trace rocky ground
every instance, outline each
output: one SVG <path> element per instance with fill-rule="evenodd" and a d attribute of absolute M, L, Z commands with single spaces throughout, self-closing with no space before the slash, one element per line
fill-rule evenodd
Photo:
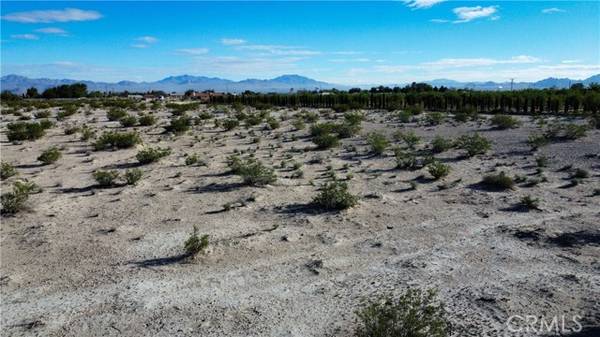
<path fill-rule="evenodd" d="M 179 137 L 162 132 L 171 115 L 165 108 L 155 114 L 162 120 L 155 126 L 135 127 L 147 145 L 172 148 L 172 154 L 156 163 L 140 166 L 145 175 L 137 186 L 98 188 L 91 174 L 98 169 L 124 170 L 137 166 L 135 156 L 140 147 L 114 151 L 93 151 L 89 141 L 81 141 L 78 134 L 64 135 L 66 127 L 85 123 L 95 130 L 122 129 L 118 122 L 108 122 L 104 109 L 93 109 L 58 122 L 41 140 L 12 144 L 6 140 L 6 124 L 17 117 L 2 114 L 1 160 L 15 165 L 20 175 L 2 181 L 3 194 L 17 178 L 36 182 L 44 191 L 31 196 L 26 211 L 3 217 L 0 232 L 2 336 L 352 336 L 359 304 L 383 294 L 400 294 L 408 288 L 437 288 L 458 336 L 538 336 L 533 330 L 510 331 L 506 321 L 513 315 L 547 317 L 566 315 L 569 330 L 572 315 L 579 315 L 586 330 L 577 336 L 594 336 L 600 325 L 600 130 L 591 130 L 581 139 L 551 143 L 532 153 L 526 138 L 540 127 L 528 117 L 519 117 L 523 124 L 514 130 L 495 130 L 485 121 L 458 123 L 449 118 L 437 127 L 415 122 L 401 124 L 387 112 L 367 111 L 361 134 L 342 141 L 342 146 L 329 150 L 315 150 L 307 129 L 297 131 L 286 118 L 276 130 L 267 130 L 264 124 L 225 132 L 210 120 Z M 494 141 L 490 152 L 465 160 L 457 148 L 435 156 L 452 167 L 444 181 L 456 184 L 440 190 L 441 181 L 433 181 L 425 169 L 410 171 L 396 169 L 392 150 L 379 157 L 371 155 L 364 136 L 375 129 L 390 136 L 397 131 L 413 130 L 422 137 L 421 148 L 436 135 L 455 137 L 476 131 Z M 322 212 L 310 205 L 325 180 L 329 165 L 342 180 L 351 174 L 350 191 L 361 198 L 357 206 L 341 212 Z M 225 159 L 236 150 L 253 154 L 277 172 L 277 182 L 263 187 L 241 186 L 239 177 L 229 174 Z M 486 173 L 503 171 L 529 179 L 539 177 L 535 157 L 545 155 L 550 160 L 543 173 L 547 180 L 531 187 L 526 181 L 507 191 L 487 191 L 478 184 Z M 194 225 L 211 240 L 207 252 L 193 260 L 182 258 L 183 245 Z M 40 165 L 36 158 L 52 144 L 63 148 L 63 157 L 52 165 Z M 540 199 L 539 210 L 526 211 L 517 206 L 526 194 Z M 574 187 L 569 178 L 576 167 L 589 171 L 590 176 Z M 199 153 L 208 166 L 185 166 L 185 154 Z M 300 110 L 274 110 L 272 117 L 294 116 Z M 303 178 L 293 177 L 293 162 L 300 162 Z M 329 111 L 320 118 L 340 118 Z M 224 118 L 223 112 L 215 112 L 216 119 Z"/>

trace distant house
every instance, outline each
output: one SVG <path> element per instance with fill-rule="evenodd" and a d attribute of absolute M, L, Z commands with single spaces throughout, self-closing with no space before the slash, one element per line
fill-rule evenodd
<path fill-rule="evenodd" d="M 126 96 L 128 97 L 126 98 L 140 100 L 144 98 L 142 95 L 136 94 L 130 94 Z"/>
<path fill-rule="evenodd" d="M 165 97 L 162 95 L 148 94 L 146 94 L 143 96 L 144 100 L 149 101 L 159 100 L 160 101 L 164 101 Z"/>
<path fill-rule="evenodd" d="M 219 97 L 223 96 L 223 93 L 205 92 L 197 92 L 193 91 L 189 96 L 190 98 L 199 100 L 203 103 L 207 103 L 210 102 L 211 98 L 214 97 Z"/>

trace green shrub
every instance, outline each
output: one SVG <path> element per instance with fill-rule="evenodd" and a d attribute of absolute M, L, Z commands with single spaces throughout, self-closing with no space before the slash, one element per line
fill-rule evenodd
<path fill-rule="evenodd" d="M 158 147 L 154 148 L 149 147 L 141 150 L 136 154 L 136 158 L 140 164 L 147 164 L 155 162 L 171 154 L 171 148 L 162 148 Z"/>
<path fill-rule="evenodd" d="M 46 110 L 42 111 L 35 112 L 34 115 L 36 119 L 49 118 L 51 116 L 51 112 Z"/>
<path fill-rule="evenodd" d="M 384 135 L 379 133 L 374 132 L 370 134 L 369 134 L 367 138 L 367 142 L 370 146 L 373 153 L 377 155 L 382 155 L 388 147 L 390 143 L 388 139 Z"/>
<path fill-rule="evenodd" d="M 491 143 L 486 137 L 482 136 L 477 133 L 470 135 L 464 135 L 460 137 L 457 142 L 458 147 L 466 151 L 468 157 L 472 157 L 479 154 L 483 154 L 487 152 L 491 147 Z"/>
<path fill-rule="evenodd" d="M 411 122 L 412 118 L 412 114 L 408 111 L 400 111 L 397 113 L 397 117 L 400 123 L 407 123 Z"/>
<path fill-rule="evenodd" d="M 511 116 L 502 114 L 498 114 L 493 116 L 490 121 L 493 126 L 499 129 L 503 130 L 518 127 L 520 123 L 517 119 Z"/>
<path fill-rule="evenodd" d="M 346 112 L 344 115 L 344 121 L 350 125 L 360 125 L 360 123 L 365 119 L 364 114 L 363 114 L 359 112 Z"/>
<path fill-rule="evenodd" d="M 184 244 L 184 249 L 188 257 L 193 257 L 200 253 L 204 253 L 209 244 L 209 236 L 207 235 L 198 236 L 198 230 L 195 225 L 192 232 Z"/>
<path fill-rule="evenodd" d="M 13 185 L 13 190 L 1 195 L 0 199 L 0 203 L 2 208 L 0 212 L 2 214 L 14 214 L 24 209 L 26 203 L 29 197 L 29 195 L 41 191 L 39 187 L 35 183 L 31 182 L 23 181 L 15 181 Z"/>
<path fill-rule="evenodd" d="M 535 158 L 536 162 L 536 165 L 539 167 L 547 167 L 549 161 L 547 157 L 542 155 Z"/>
<path fill-rule="evenodd" d="M 115 182 L 119 177 L 119 173 L 115 170 L 104 171 L 102 170 L 98 170 L 92 174 L 99 186 L 104 187 L 111 187 L 115 185 L 117 183 Z"/>
<path fill-rule="evenodd" d="M 190 154 L 192 155 L 187 155 L 185 159 L 185 165 L 189 166 L 193 165 L 198 164 L 201 166 L 207 166 L 207 163 L 203 160 L 202 160 L 198 154 Z"/>
<path fill-rule="evenodd" d="M 572 123 L 570 123 L 563 126 L 563 137 L 566 139 L 573 140 L 581 138 L 586 136 L 586 135 L 588 128 L 586 125 L 579 125 Z"/>
<path fill-rule="evenodd" d="M 528 141 L 527 141 L 532 150 L 537 150 L 538 148 L 543 146 L 549 143 L 549 139 L 543 134 L 536 133 L 528 136 Z"/>
<path fill-rule="evenodd" d="M 15 167 L 11 164 L 6 162 L 2 162 L 0 165 L 0 180 L 4 180 L 10 177 L 17 175 L 18 173 Z"/>
<path fill-rule="evenodd" d="M 272 130 L 276 129 L 280 127 L 280 122 L 276 119 L 274 117 L 270 117 L 266 119 L 268 120 L 266 121 L 270 129 Z"/>
<path fill-rule="evenodd" d="M 420 142 L 421 138 L 413 131 L 401 132 L 399 131 L 394 134 L 394 137 L 396 140 L 405 142 L 408 147 L 412 149 L 414 149 L 416 145 Z"/>
<path fill-rule="evenodd" d="M 426 116 L 426 123 L 430 125 L 438 125 L 442 123 L 446 115 L 440 112 L 429 112 Z"/>
<path fill-rule="evenodd" d="M 444 177 L 448 175 L 450 171 L 450 166 L 442 163 L 438 161 L 435 161 L 427 165 L 428 172 L 433 176 L 435 180 L 437 180 Z"/>
<path fill-rule="evenodd" d="M 45 135 L 45 130 L 49 127 L 45 124 L 34 122 L 15 122 L 7 124 L 7 137 L 9 141 L 37 140 Z"/>
<path fill-rule="evenodd" d="M 359 199 L 348 191 L 348 186 L 345 182 L 337 181 L 332 181 L 334 182 L 327 183 L 313 201 L 318 207 L 329 210 L 340 210 L 349 208 L 355 206 Z"/>
<path fill-rule="evenodd" d="M 60 149 L 57 147 L 52 147 L 43 151 L 42 154 L 36 159 L 46 165 L 48 165 L 55 162 L 62 157 L 62 153 Z"/>
<path fill-rule="evenodd" d="M 417 169 L 417 158 L 413 151 L 405 151 L 400 148 L 394 148 L 394 152 L 396 163 L 396 168 L 401 169 L 405 169 L 412 170 Z"/>
<path fill-rule="evenodd" d="M 299 118 L 297 118 L 292 122 L 292 126 L 297 130 L 301 130 L 305 129 L 306 125 L 303 119 Z"/>
<path fill-rule="evenodd" d="M 119 120 L 119 121 L 122 127 L 132 127 L 136 125 L 138 121 L 136 117 L 132 115 L 127 115 L 123 117 Z"/>
<path fill-rule="evenodd" d="M 520 201 L 520 206 L 526 209 L 538 209 L 539 211 L 539 198 L 534 198 L 529 195 L 525 195 L 527 196 L 522 197 Z"/>
<path fill-rule="evenodd" d="M 222 123 L 223 128 L 227 131 L 233 130 L 234 129 L 239 126 L 239 121 L 236 119 L 225 119 Z"/>
<path fill-rule="evenodd" d="M 81 129 L 80 127 L 76 126 L 72 126 L 70 127 L 66 127 L 64 130 L 64 134 L 67 135 L 72 135 L 80 131 Z"/>
<path fill-rule="evenodd" d="M 128 185 L 137 185 L 138 181 L 142 178 L 143 174 L 143 170 L 136 168 L 132 168 L 134 169 L 127 169 L 124 175 L 125 180 Z"/>
<path fill-rule="evenodd" d="M 467 122 L 469 118 L 469 114 L 465 113 L 467 112 L 459 111 L 454 114 L 454 120 L 460 123 L 462 123 Z"/>
<path fill-rule="evenodd" d="M 432 140 L 431 144 L 432 152 L 435 153 L 441 153 L 446 151 L 452 148 L 453 143 L 451 139 L 447 139 L 443 137 L 439 136 L 437 136 Z"/>
<path fill-rule="evenodd" d="M 422 113 L 423 112 L 423 108 L 421 106 L 415 105 L 414 105 L 407 107 L 405 110 L 410 113 L 410 114 L 414 116 L 414 115 L 418 115 Z"/>
<path fill-rule="evenodd" d="M 482 179 L 481 184 L 486 187 L 490 189 L 497 190 L 502 190 L 513 189 L 515 184 L 512 178 L 508 176 L 503 172 L 499 172 L 501 173 L 487 175 Z"/>
<path fill-rule="evenodd" d="M 140 116 L 138 121 L 140 126 L 151 126 L 155 124 L 156 124 L 157 120 L 155 116 L 148 114 L 146 115 L 144 115 Z"/>
<path fill-rule="evenodd" d="M 134 132 L 116 132 L 108 131 L 110 132 L 105 132 L 98 138 L 94 144 L 94 148 L 98 151 L 110 149 L 120 149 L 129 148 L 141 143 L 141 138 L 138 133 Z"/>
<path fill-rule="evenodd" d="M 360 337 L 446 337 L 451 335 L 451 325 L 447 319 L 443 303 L 439 302 L 435 291 L 431 290 L 424 292 L 420 290 L 409 289 L 397 299 L 387 298 L 369 304 L 357 311 L 358 318 L 355 336 Z"/>
<path fill-rule="evenodd" d="M 107 117 L 109 121 L 117 121 L 126 116 L 127 116 L 127 114 L 124 110 L 117 108 L 113 108 L 107 112 Z"/>
<path fill-rule="evenodd" d="M 192 124 L 191 122 L 191 118 L 190 118 L 186 116 L 182 116 L 171 120 L 170 125 L 169 125 L 165 128 L 166 132 L 171 132 L 175 134 L 181 134 L 186 132 L 190 129 Z"/>
<path fill-rule="evenodd" d="M 259 161 L 253 159 L 249 159 L 244 162 L 237 163 L 232 167 L 232 171 L 236 174 L 241 176 L 244 184 L 246 185 L 259 186 L 270 184 L 276 181 L 276 176 L 273 169 L 267 167 Z"/>
<path fill-rule="evenodd" d="M 95 131 L 90 128 L 86 126 L 83 127 L 79 129 L 81 130 L 79 131 L 81 134 L 80 139 L 83 141 L 87 141 L 92 138 L 95 134 Z"/>
<path fill-rule="evenodd" d="M 317 136 L 313 137 L 312 141 L 316 144 L 319 149 L 328 149 L 333 147 L 337 147 L 339 144 L 339 140 L 337 136 L 333 134 L 327 133 L 323 134 L 321 134 Z"/>

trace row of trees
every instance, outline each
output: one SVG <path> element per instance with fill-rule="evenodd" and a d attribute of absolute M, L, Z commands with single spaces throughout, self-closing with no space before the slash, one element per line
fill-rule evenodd
<path fill-rule="evenodd" d="M 39 94 L 37 88 L 33 87 L 26 90 L 25 97 L 28 98 L 43 98 L 47 99 L 64 98 L 79 98 L 88 96 L 87 88 L 86 84 L 80 83 L 76 83 L 69 85 L 62 85 L 50 88 L 44 90 L 42 94 Z"/>

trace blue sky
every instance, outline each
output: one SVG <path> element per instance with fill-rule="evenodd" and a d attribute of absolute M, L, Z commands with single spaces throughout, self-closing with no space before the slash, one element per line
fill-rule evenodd
<path fill-rule="evenodd" d="M 153 81 L 172 75 L 187 74 L 222 77 L 236 80 L 248 78 L 269 78 L 284 74 L 298 74 L 330 82 L 348 84 L 386 84 L 445 78 L 465 81 L 496 80 L 532 81 L 551 76 L 581 78 L 600 73 L 600 1 L 466 1 L 409 0 L 388 2 L 155 2 L 91 2 L 47 2 L 1 1 L 1 75 L 16 74 L 32 77 L 68 78 L 102 81 Z"/>

